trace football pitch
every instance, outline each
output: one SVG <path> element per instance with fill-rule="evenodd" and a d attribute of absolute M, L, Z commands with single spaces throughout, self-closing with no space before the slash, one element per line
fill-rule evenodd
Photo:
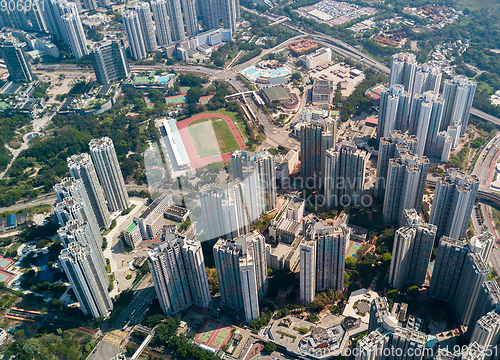
<path fill-rule="evenodd" d="M 199 123 L 195 124 L 188 127 L 189 133 L 192 139 L 195 146 L 197 152 L 200 158 L 204 158 L 213 156 L 221 154 L 215 132 L 211 122 L 206 121 Z"/>
<path fill-rule="evenodd" d="M 216 138 L 220 148 L 220 153 L 227 153 L 235 151 L 240 149 L 240 148 L 228 124 L 224 120 L 220 119 L 215 121 L 212 121 L 213 129 L 215 133 Z"/>

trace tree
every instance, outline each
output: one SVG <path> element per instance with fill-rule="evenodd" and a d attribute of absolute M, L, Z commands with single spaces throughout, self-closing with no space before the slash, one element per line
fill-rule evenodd
<path fill-rule="evenodd" d="M 418 298 L 419 294 L 419 287 L 415 285 L 414 286 L 410 286 L 407 290 L 407 294 L 413 298 Z"/>
<path fill-rule="evenodd" d="M 267 342 L 264 348 L 265 351 L 271 353 L 277 350 L 277 345 L 275 343 L 270 341 L 271 342 Z"/>

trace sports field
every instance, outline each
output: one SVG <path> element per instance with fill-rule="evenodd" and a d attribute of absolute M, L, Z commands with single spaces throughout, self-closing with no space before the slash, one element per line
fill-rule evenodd
<path fill-rule="evenodd" d="M 149 110 L 150 109 L 154 107 L 154 103 L 152 103 L 150 99 L 148 97 L 144 97 L 144 102 L 145 100 L 146 106 Z"/>
<path fill-rule="evenodd" d="M 212 348 L 219 350 L 226 343 L 231 339 L 232 332 L 231 328 L 221 323 L 211 320 L 207 320 L 203 326 L 199 330 L 195 337 L 195 341 L 199 344 L 203 344 Z"/>
<path fill-rule="evenodd" d="M 356 243 L 358 242 L 351 241 L 350 243 L 350 247 L 347 255 L 346 258 L 351 257 L 355 258 L 357 252 L 361 246 L 361 243 Z"/>
<path fill-rule="evenodd" d="M 217 120 L 212 122 L 213 127 L 217 141 L 219 145 L 221 153 L 228 153 L 240 149 L 240 148 L 228 124 L 222 119 Z"/>
<path fill-rule="evenodd" d="M 190 164 L 192 168 L 202 167 L 215 162 L 227 161 L 231 159 L 231 152 L 240 149 L 246 149 L 245 142 L 232 119 L 226 115 L 215 112 L 214 113 L 206 112 L 194 116 L 188 119 L 177 122 L 177 126 L 190 160 Z"/>
<path fill-rule="evenodd" d="M 187 101 L 187 96 L 185 95 L 179 95 L 175 96 L 167 97 L 165 98 L 167 105 L 172 104 L 178 104 L 183 103 Z"/>
<path fill-rule="evenodd" d="M 218 155 L 221 153 L 219 149 L 218 142 L 211 122 L 207 121 L 193 125 L 192 124 L 188 127 L 189 133 L 194 143 L 197 152 L 201 159 L 202 158 Z"/>

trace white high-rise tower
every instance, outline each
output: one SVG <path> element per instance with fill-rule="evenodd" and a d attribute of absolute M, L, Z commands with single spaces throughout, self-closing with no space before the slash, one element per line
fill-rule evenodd
<path fill-rule="evenodd" d="M 170 20 L 168 15 L 167 6 L 167 0 L 151 0 L 151 6 L 154 16 L 154 18 L 158 40 L 158 46 L 166 46 L 172 42 L 172 38 L 170 24 Z"/>
<path fill-rule="evenodd" d="M 128 11 L 123 14 L 123 19 L 125 30 L 129 44 L 130 51 L 133 58 L 137 60 L 141 60 L 146 58 L 147 54 L 146 47 L 144 41 L 144 36 L 141 27 L 138 14 L 134 11 Z"/>
<path fill-rule="evenodd" d="M 92 140 L 89 145 L 92 159 L 96 167 L 97 173 L 108 203 L 109 208 L 112 212 L 117 211 L 121 211 L 130 207 L 130 202 L 121 170 L 119 164 L 112 140 L 108 137 L 104 137 L 104 138 Z"/>

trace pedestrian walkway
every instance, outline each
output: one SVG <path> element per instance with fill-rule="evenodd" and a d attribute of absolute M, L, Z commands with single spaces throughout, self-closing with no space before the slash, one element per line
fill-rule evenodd
<path fill-rule="evenodd" d="M 129 224 L 133 219 L 135 217 L 139 216 L 142 210 L 145 200 L 137 198 L 135 199 L 131 199 L 131 204 L 136 206 L 129 214 L 122 216 L 121 215 L 116 218 L 116 225 L 109 233 L 103 236 L 107 239 L 107 248 L 103 252 L 105 258 L 109 260 L 112 273 L 116 273 L 118 267 L 116 262 L 113 256 L 112 248 L 119 241 L 119 236 L 123 228 Z M 113 290 L 110 293 L 110 297 L 113 298 L 119 294 L 117 286 L 114 286 Z"/>

